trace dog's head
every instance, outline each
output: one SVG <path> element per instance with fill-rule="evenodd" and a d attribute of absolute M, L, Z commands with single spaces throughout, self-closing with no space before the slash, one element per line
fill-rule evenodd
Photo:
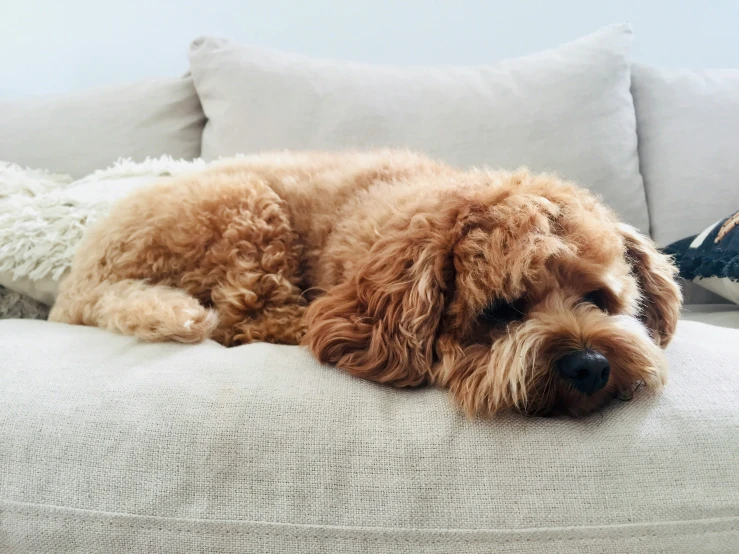
<path fill-rule="evenodd" d="M 639 383 L 658 388 L 665 381 L 666 367 L 662 350 L 673 336 L 682 300 L 673 265 L 650 241 L 619 221 L 586 191 L 548 176 L 534 176 L 521 171 L 512 174 L 472 172 L 464 185 L 448 189 L 443 200 L 429 200 L 428 209 L 398 215 L 354 272 L 308 307 L 306 343 L 321 361 L 333 363 L 355 375 L 404 387 L 431 383 L 450 388 L 468 415 L 487 415 L 509 407 L 530 414 L 568 413 L 579 417 L 600 408 L 616 395 L 629 395 Z"/>

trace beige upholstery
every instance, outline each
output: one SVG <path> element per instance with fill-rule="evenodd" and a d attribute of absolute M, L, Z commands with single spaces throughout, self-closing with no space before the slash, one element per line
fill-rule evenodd
<path fill-rule="evenodd" d="M 154 79 L 98 90 L 64 96 L 41 97 L 0 103 L 0 160 L 37 169 L 44 169 L 78 178 L 108 166 L 120 158 L 130 158 L 140 161 L 149 156 L 170 155 L 174 158 L 191 159 L 200 156 L 200 145 L 204 116 L 190 77 Z"/>
<path fill-rule="evenodd" d="M 629 62 L 632 37 L 630 27 L 618 24 L 556 48 L 516 59 L 497 62 L 493 52 L 489 67 L 410 67 L 378 66 L 314 59 L 298 55 L 247 47 L 213 38 L 195 40 L 190 51 L 191 72 L 208 120 L 203 135 L 203 157 L 208 158 L 276 149 L 338 149 L 380 147 L 397 147 L 415 149 L 459 166 L 480 165 L 508 168 L 526 165 L 537 171 L 555 171 L 596 191 L 630 223 L 648 232 L 647 206 L 638 163 L 635 114 L 631 95 Z"/>
<path fill-rule="evenodd" d="M 730 552 L 739 542 L 739 331 L 684 321 L 668 354 L 671 365 L 670 383 L 659 397 L 641 392 L 629 403 L 619 402 L 586 420 L 532 419 L 514 415 L 476 423 L 464 419 L 441 390 L 400 391 L 356 379 L 332 368 L 320 366 L 300 348 L 259 344 L 228 349 L 211 342 L 199 346 L 144 344 L 96 329 L 30 321 L 0 321 L 0 406 L 0 552 L 341 552 L 545 552 Z"/>

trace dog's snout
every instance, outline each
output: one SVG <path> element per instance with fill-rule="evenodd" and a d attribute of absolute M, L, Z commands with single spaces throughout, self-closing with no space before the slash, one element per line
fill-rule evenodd
<path fill-rule="evenodd" d="M 585 394 L 591 394 L 603 388 L 607 384 L 610 373 L 610 368 L 609 363 L 606 357 L 599 353 L 591 350 L 580 350 L 571 353 L 565 356 L 558 361 L 558 368 L 561 375 L 571 383 L 573 387 Z"/>

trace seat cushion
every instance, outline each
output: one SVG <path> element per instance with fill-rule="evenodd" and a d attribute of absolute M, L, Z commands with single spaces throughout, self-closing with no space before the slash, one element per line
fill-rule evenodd
<path fill-rule="evenodd" d="M 646 231 L 648 220 L 643 184 L 638 165 L 635 118 L 630 86 L 629 60 L 632 36 L 629 26 L 615 25 L 583 38 L 537 54 L 478 67 L 429 66 L 400 67 L 341 62 L 243 46 L 215 38 L 196 39 L 190 50 L 190 69 L 208 120 L 203 133 L 203 157 L 207 159 L 266 150 L 336 150 L 388 147 L 409 148 L 462 167 L 473 165 L 513 169 L 524 164 L 536 171 L 554 171 L 596 191 L 630 223 Z"/>
<path fill-rule="evenodd" d="M 177 159 L 192 159 L 199 156 L 204 117 L 191 77 L 154 79 L 98 90 L 60 96 L 51 96 L 0 102 L 0 160 L 65 174 L 78 178 L 108 166 L 120 158 L 130 158 L 139 162 L 150 156 L 169 155 Z"/>
<path fill-rule="evenodd" d="M 685 237 L 698 234 L 709 225 L 725 217 L 728 211 L 739 205 L 739 157 L 735 154 L 739 148 L 739 69 L 713 70 L 668 70 L 634 63 L 632 87 L 636 111 L 639 140 L 639 154 L 650 210 L 652 235 L 659 244 L 664 246 Z"/>
<path fill-rule="evenodd" d="M 716 326 L 739 329 L 739 307 L 731 304 L 707 304 L 703 305 L 697 304 L 692 304 L 684 306 L 682 316 L 683 320 L 701 322 Z"/>
<path fill-rule="evenodd" d="M 640 391 L 631 402 L 618 402 L 588 419 L 532 419 L 510 415 L 487 421 L 466 421 L 442 390 L 401 391 L 357 379 L 333 368 L 319 365 L 301 348 L 258 344 L 227 349 L 211 341 L 200 345 L 146 344 L 97 329 L 33 321 L 0 321 L 0 552 L 244 552 L 448 552 L 729 552 L 739 541 L 739 331 L 682 321 L 669 353 L 671 382 L 660 396 Z"/>

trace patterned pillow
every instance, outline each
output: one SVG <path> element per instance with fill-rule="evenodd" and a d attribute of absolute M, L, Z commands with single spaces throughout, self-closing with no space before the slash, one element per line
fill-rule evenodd
<path fill-rule="evenodd" d="M 686 238 L 672 244 L 665 248 L 666 253 L 674 255 L 682 278 L 692 281 L 706 289 L 720 295 L 733 302 L 739 304 L 739 211 L 732 215 L 715 223 L 696 236 Z"/>

